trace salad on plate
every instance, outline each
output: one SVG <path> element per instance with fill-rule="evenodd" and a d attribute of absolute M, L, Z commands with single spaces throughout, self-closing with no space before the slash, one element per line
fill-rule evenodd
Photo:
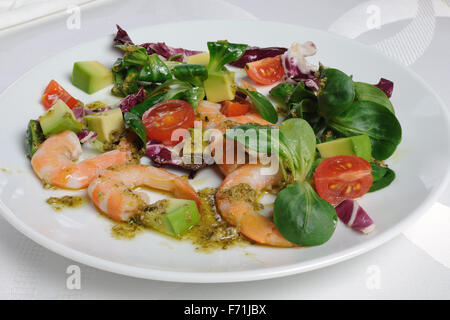
<path fill-rule="evenodd" d="M 119 26 L 113 43 L 120 57 L 109 68 L 96 61 L 76 61 L 72 70 L 72 85 L 89 94 L 101 91 L 122 99 L 114 105 L 99 101 L 79 101 L 55 80 L 49 82 L 40 101 L 46 110 L 40 117 L 29 121 L 26 136 L 27 153 L 36 176 L 48 187 L 76 190 L 86 189 L 86 196 L 102 215 L 120 223 L 114 227 L 118 236 L 148 228 L 179 239 L 188 239 L 204 247 L 225 248 L 240 241 L 276 247 L 304 247 L 321 245 L 328 241 L 334 233 L 338 220 L 358 232 L 366 235 L 375 229 L 375 223 L 356 200 L 368 193 L 388 187 L 397 176 L 384 161 L 392 155 L 401 141 L 402 131 L 390 99 L 394 83 L 382 77 L 376 85 L 358 81 L 341 70 L 309 61 L 318 49 L 313 42 L 294 43 L 289 47 L 259 47 L 222 41 L 207 42 L 207 52 L 170 47 L 164 43 L 135 44 L 124 29 Z M 200 190 L 193 189 L 196 173 L 209 167 L 220 173 L 222 182 Z M 51 198 L 48 203 L 70 206 L 81 202 L 76 197 Z M 145 189 L 163 193 L 166 198 L 155 202 L 149 199 Z M 86 150 L 95 150 L 95 156 L 85 157 Z M 266 196 L 273 200 L 269 203 L 262 203 Z"/>

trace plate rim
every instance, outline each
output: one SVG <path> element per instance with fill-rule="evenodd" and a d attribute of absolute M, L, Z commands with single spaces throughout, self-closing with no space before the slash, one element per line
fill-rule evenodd
<path fill-rule="evenodd" d="M 369 251 L 394 238 L 415 221 L 433 205 L 444 191 L 450 180 L 450 165 L 449 165 L 440 184 L 432 189 L 429 196 L 405 218 L 395 225 L 371 239 L 338 252 L 303 262 L 294 263 L 281 266 L 264 268 L 253 270 L 222 272 L 191 272 L 164 270 L 131 266 L 101 258 L 68 247 L 46 237 L 25 224 L 6 206 L 0 197 L 0 213 L 13 227 L 24 235 L 45 248 L 64 257 L 97 269 L 137 278 L 172 282 L 189 283 L 224 283 L 250 281 L 276 278 L 311 271 L 344 261 Z M 269 24 L 299 28 L 308 31 L 308 30 L 358 46 L 364 50 L 369 50 L 390 61 L 405 71 L 422 85 L 437 101 L 442 112 L 445 116 L 447 128 L 450 137 L 450 112 L 445 102 L 425 80 L 415 72 L 392 58 L 384 55 L 371 46 L 362 43 L 330 32 L 298 25 L 268 20 L 259 20 L 207 19 L 205 20 L 188 20 L 150 25 L 132 29 L 131 32 L 156 27 L 196 23 L 224 23 L 235 22 L 255 24 Z M 31 68 L 8 86 L 0 95 L 0 100 L 13 87 L 35 69 L 56 56 L 62 55 L 69 50 L 95 42 L 108 36 L 104 35 L 97 38 L 59 51 L 49 56 L 43 61 Z M 450 152 L 450 139 L 447 146 Z"/>

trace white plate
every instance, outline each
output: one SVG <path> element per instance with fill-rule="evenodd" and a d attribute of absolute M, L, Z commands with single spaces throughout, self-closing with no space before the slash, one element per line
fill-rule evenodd
<path fill-rule="evenodd" d="M 38 100 L 49 79 L 55 79 L 76 97 L 87 103 L 107 96 L 107 89 L 90 97 L 71 85 L 70 78 L 73 61 L 97 60 L 110 67 L 119 53 L 111 48 L 112 35 L 75 47 L 53 57 L 31 70 L 5 91 L 0 97 L 3 122 L 0 131 L 0 141 L 2 148 L 0 179 L 0 205 L 3 216 L 15 227 L 31 239 L 51 250 L 79 262 L 101 269 L 142 278 L 184 282 L 231 282 L 271 278 L 307 271 L 342 261 L 371 249 L 395 236 L 407 225 L 432 205 L 445 186 L 449 174 L 448 165 L 450 161 L 449 117 L 445 106 L 428 85 L 412 72 L 363 45 L 319 31 L 278 23 L 254 21 L 199 21 L 154 26 L 131 31 L 130 35 L 135 42 L 164 41 L 171 45 L 195 49 L 206 49 L 206 41 L 221 39 L 261 46 L 289 46 L 291 42 L 313 40 L 318 48 L 317 58 L 326 65 L 342 69 L 359 81 L 376 83 L 381 76 L 396 82 L 392 100 L 403 129 L 403 140 L 390 162 L 398 177 L 389 188 L 364 196 L 361 203 L 375 221 L 378 228 L 369 235 L 358 234 L 340 223 L 330 241 L 321 246 L 309 248 L 283 249 L 255 246 L 239 247 L 210 254 L 198 253 L 189 242 L 179 242 L 153 232 L 147 232 L 130 241 L 116 240 L 110 237 L 111 222 L 101 216 L 89 205 L 81 208 L 55 212 L 44 201 L 50 196 L 78 193 L 67 191 L 44 190 L 32 171 L 24 150 L 24 134 L 28 120 L 37 118 L 44 111 Z M 198 189 L 209 182 L 217 184 L 217 176 L 210 170 L 203 170 L 193 185 Z"/>

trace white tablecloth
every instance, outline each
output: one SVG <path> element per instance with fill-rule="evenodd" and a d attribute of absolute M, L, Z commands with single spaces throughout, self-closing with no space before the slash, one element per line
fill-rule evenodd
<path fill-rule="evenodd" d="M 81 299 L 115 298 L 124 299 L 320 299 L 326 298 L 445 299 L 450 299 L 450 207 L 450 188 L 435 205 L 416 224 L 393 240 L 372 251 L 345 262 L 319 270 L 279 279 L 231 284 L 190 284 L 170 283 L 130 278 L 94 269 L 59 256 L 25 238 L 0 217 L 0 298 L 5 299 Z M 68 21 L 74 9 L 37 19 L 41 14 L 27 14 L 33 21 L 0 30 L 0 92 L 22 74 L 38 63 L 64 49 L 111 33 L 116 22 L 129 29 L 141 26 L 183 20 L 206 19 L 262 19 L 301 25 L 329 31 L 375 46 L 384 53 L 407 65 L 428 81 L 448 105 L 450 101 L 448 86 L 450 82 L 449 36 L 450 28 L 450 1 L 437 0 L 397 1 L 383 0 L 362 2 L 354 0 L 332 1 L 279 0 L 274 2 L 255 0 L 161 0 L 103 1 L 97 0 L 81 6 L 79 27 Z M 70 290 L 67 286 L 67 267 L 78 264 L 81 272 L 81 288 Z M 12 4 L 22 5 L 25 1 L 0 1 L 0 18 Z M 24 22 L 30 19 L 21 17 Z"/>

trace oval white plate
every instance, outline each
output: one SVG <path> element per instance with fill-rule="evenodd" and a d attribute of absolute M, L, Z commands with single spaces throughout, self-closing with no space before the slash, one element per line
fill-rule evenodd
<path fill-rule="evenodd" d="M 0 164 L 0 204 L 3 216 L 15 227 L 36 242 L 61 255 L 97 268 L 132 276 L 159 280 L 189 282 L 230 282 L 272 278 L 306 271 L 332 264 L 365 252 L 397 235 L 404 227 L 433 204 L 448 179 L 450 156 L 449 119 L 445 106 L 428 85 L 410 71 L 363 45 L 323 32 L 285 24 L 256 21 L 201 21 L 153 26 L 128 32 L 136 43 L 164 41 L 170 45 L 194 49 L 206 49 L 206 41 L 224 39 L 235 42 L 261 46 L 289 46 L 291 42 L 313 40 L 318 48 L 317 58 L 326 65 L 341 69 L 359 81 L 376 83 L 381 76 L 396 82 L 392 100 L 403 129 L 403 140 L 390 162 L 398 177 L 389 188 L 364 196 L 361 203 L 375 221 L 378 228 L 369 235 L 358 234 L 340 223 L 330 241 L 319 247 L 292 249 L 281 249 L 257 246 L 238 247 L 210 254 L 198 253 L 189 242 L 180 242 L 152 232 L 146 232 L 129 241 L 117 240 L 110 236 L 111 222 L 99 215 L 91 205 L 55 212 L 44 202 L 48 197 L 79 193 L 61 190 L 44 190 L 32 171 L 24 151 L 24 136 L 27 123 L 44 112 L 39 100 L 45 86 L 50 79 L 55 79 L 73 95 L 86 103 L 105 98 L 108 94 L 108 88 L 90 97 L 71 85 L 70 76 L 74 60 L 97 60 L 110 67 L 119 53 L 111 47 L 112 35 L 75 47 L 55 56 L 30 71 L 5 91 L 0 97 L 3 121 L 0 130 L 0 142 L 3 149 Z M 192 184 L 198 189 L 209 184 L 216 185 L 219 181 L 213 170 L 203 170 Z"/>

